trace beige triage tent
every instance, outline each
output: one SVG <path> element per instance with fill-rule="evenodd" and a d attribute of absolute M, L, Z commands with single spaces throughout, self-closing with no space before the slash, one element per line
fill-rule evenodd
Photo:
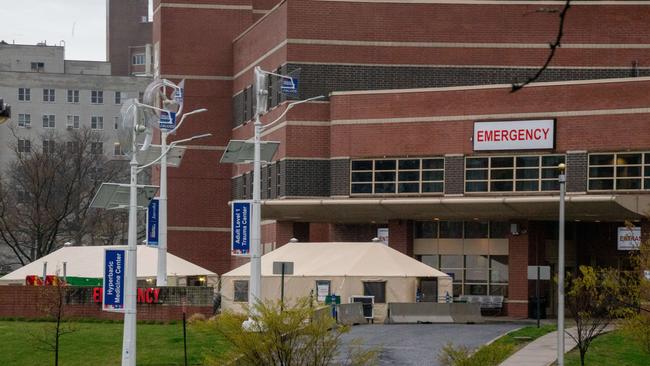
<path fill-rule="evenodd" d="M 103 278 L 103 271 L 104 249 L 109 248 L 119 248 L 115 246 L 65 246 L 0 278 L 0 285 L 17 284 L 25 284 L 26 276 L 36 275 L 43 276 L 43 264 L 47 261 L 47 275 L 56 275 L 63 278 L 63 263 L 66 262 L 66 276 L 88 278 Z M 187 278 L 204 278 L 207 285 L 214 285 L 217 281 L 217 275 L 206 269 L 171 254 L 167 253 L 167 270 L 168 282 L 170 286 L 186 284 Z M 141 245 L 137 245 L 137 280 L 155 280 L 157 272 L 158 249 Z"/>
<path fill-rule="evenodd" d="M 312 295 L 315 300 L 323 300 L 326 293 L 340 295 L 342 303 L 349 303 L 352 296 L 364 296 L 364 287 L 377 295 L 384 294 L 385 300 L 374 305 L 376 319 L 381 320 L 385 315 L 387 302 L 415 302 L 418 295 L 418 288 L 422 288 L 423 283 L 433 284 L 435 293 L 428 300 L 442 302 L 450 300 L 452 296 L 452 280 L 450 276 L 379 242 L 364 243 L 352 242 L 322 243 L 306 243 L 292 242 L 262 256 L 262 299 L 280 299 L 281 287 L 280 275 L 273 275 L 273 262 L 294 262 L 294 274 L 285 276 L 285 300 Z M 240 311 L 247 300 L 248 281 L 250 273 L 250 265 L 248 263 L 222 275 L 222 306 L 224 310 Z"/>

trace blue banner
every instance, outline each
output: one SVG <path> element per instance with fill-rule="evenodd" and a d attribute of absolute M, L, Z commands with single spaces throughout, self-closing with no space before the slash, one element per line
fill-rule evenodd
<path fill-rule="evenodd" d="M 297 78 L 282 78 L 281 85 L 281 91 L 283 94 L 294 95 L 298 94 L 298 82 L 299 82 Z"/>
<path fill-rule="evenodd" d="M 232 205 L 231 253 L 233 255 L 248 255 L 250 251 L 251 212 L 251 202 L 247 201 L 234 201 Z"/>
<path fill-rule="evenodd" d="M 159 202 L 158 198 L 155 198 L 150 201 L 147 212 L 147 245 L 153 246 L 157 246 L 159 243 Z"/>
<path fill-rule="evenodd" d="M 173 130 L 176 126 L 176 112 L 166 111 L 165 112 L 161 112 L 160 116 L 159 125 L 160 129 Z"/>
<path fill-rule="evenodd" d="M 110 311 L 123 311 L 124 307 L 124 301 L 125 277 L 124 275 L 126 263 L 126 250 L 122 249 L 105 249 L 104 262 L 103 293 L 103 310 Z"/>

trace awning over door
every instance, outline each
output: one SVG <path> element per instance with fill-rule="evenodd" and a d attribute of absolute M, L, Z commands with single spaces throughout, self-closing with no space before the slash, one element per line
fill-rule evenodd
<path fill-rule="evenodd" d="M 443 219 L 522 219 L 545 220 L 558 219 L 559 195 L 501 197 L 438 197 L 388 198 L 352 198 L 267 200 L 262 202 L 262 219 L 289 221 L 346 223 L 379 222 L 395 219 L 430 220 L 436 218 Z M 650 215 L 650 195 L 595 195 L 578 194 L 566 196 L 566 220 L 593 220 L 614 221 L 639 219 Z"/>

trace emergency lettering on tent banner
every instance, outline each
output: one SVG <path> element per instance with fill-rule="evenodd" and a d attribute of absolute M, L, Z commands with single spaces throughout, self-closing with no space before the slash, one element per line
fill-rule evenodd
<path fill-rule="evenodd" d="M 251 201 L 235 201 L 232 203 L 231 214 L 232 223 L 231 226 L 231 255 L 248 255 L 250 251 L 251 213 L 252 209 Z"/>
<path fill-rule="evenodd" d="M 153 246 L 157 246 L 159 243 L 159 202 L 158 198 L 155 198 L 150 201 L 147 212 L 147 245 Z"/>
<path fill-rule="evenodd" d="M 546 120 L 503 121 L 497 122 L 474 122 L 473 147 L 474 151 L 489 150 L 520 150 L 543 149 L 553 149 L 555 142 L 555 121 L 551 119 Z"/>
<path fill-rule="evenodd" d="M 103 294 L 102 303 L 102 309 L 105 311 L 124 312 L 124 301 L 125 277 L 124 275 L 126 263 L 126 249 L 105 249 L 104 258 Z"/>

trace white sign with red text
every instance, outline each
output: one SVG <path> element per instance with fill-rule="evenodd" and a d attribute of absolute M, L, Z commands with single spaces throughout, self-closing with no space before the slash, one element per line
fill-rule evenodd
<path fill-rule="evenodd" d="M 522 121 L 479 122 L 474 122 L 473 148 L 475 151 L 488 150 L 521 150 L 550 149 L 554 149 L 554 120 L 526 120 Z"/>
<path fill-rule="evenodd" d="M 618 237 L 617 244 L 618 250 L 639 250 L 641 242 L 641 227 L 618 227 Z"/>

